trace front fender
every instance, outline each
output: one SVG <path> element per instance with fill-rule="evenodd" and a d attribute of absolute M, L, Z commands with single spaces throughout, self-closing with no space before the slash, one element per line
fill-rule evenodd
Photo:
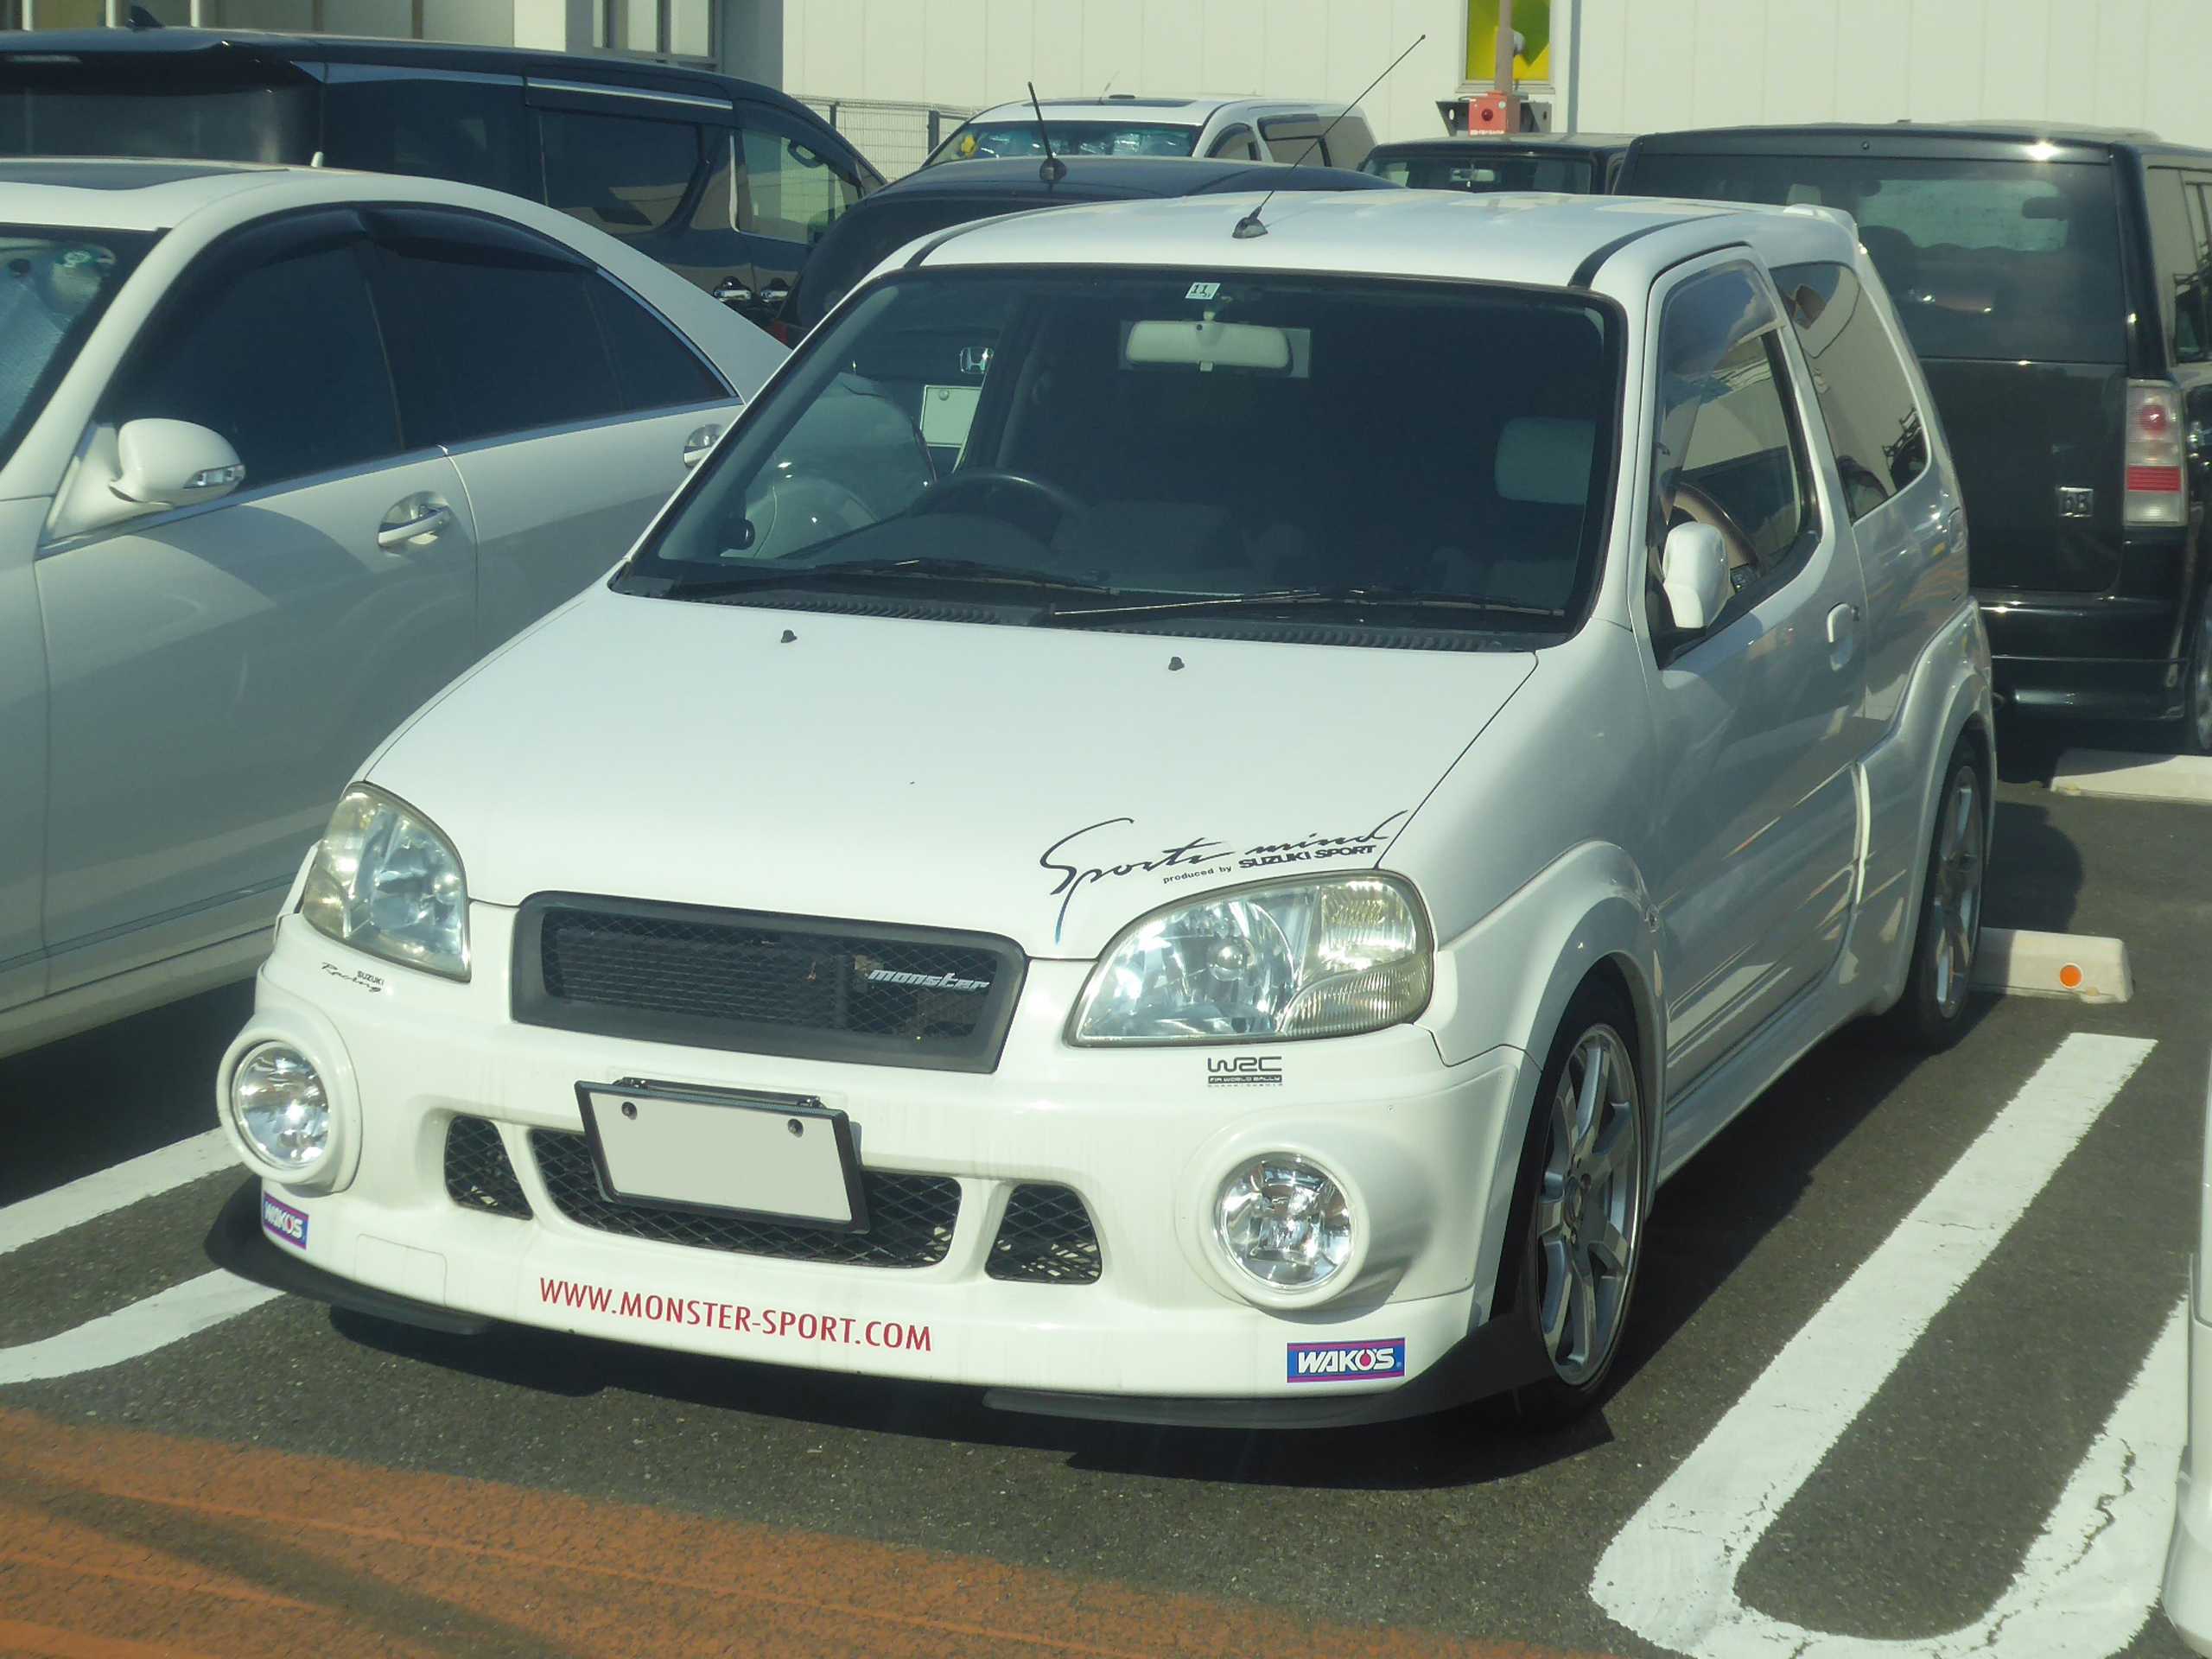
<path fill-rule="evenodd" d="M 1467 931 L 1438 946 L 1436 991 L 1423 1020 L 1448 1065 L 1472 1064 L 1498 1048 L 1513 1048 L 1526 1056 L 1501 1134 L 1474 1270 L 1483 1318 L 1490 1316 L 1503 1261 L 1521 1155 L 1545 1059 L 1569 1000 L 1592 973 L 1607 967 L 1626 988 L 1637 1028 L 1634 1036 L 1656 1151 L 1664 1100 L 1662 988 L 1651 906 L 1639 870 L 1621 847 L 1588 841 L 1564 853 Z"/>

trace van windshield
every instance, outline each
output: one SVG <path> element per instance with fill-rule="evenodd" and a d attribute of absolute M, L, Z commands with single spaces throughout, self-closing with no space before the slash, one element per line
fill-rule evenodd
<path fill-rule="evenodd" d="M 1369 156 L 1361 170 L 1409 188 L 1474 192 L 1520 191 L 1588 194 L 1592 187 L 1594 164 L 1586 156 L 1520 154 L 1471 155 L 1464 148 L 1431 152 Z"/>
<path fill-rule="evenodd" d="M 1639 195 L 1824 205 L 1850 213 L 1919 355 L 1928 359 L 2117 363 L 2125 359 L 2124 312 L 2112 169 L 2103 163 L 1645 153 L 1637 158 L 1623 188 Z"/>
<path fill-rule="evenodd" d="M 0 226 L 0 465 L 5 464 L 53 391 L 112 296 L 156 238 L 149 233 Z"/>
<path fill-rule="evenodd" d="M 1618 323 L 1609 304 L 1584 296 L 1474 285 L 1314 276 L 1057 268 L 900 274 L 878 284 L 808 345 L 620 581 L 627 591 L 781 602 L 795 594 L 896 581 L 902 603 L 924 593 L 1047 613 L 973 620 L 1066 621 L 1190 614 L 1358 618 L 1377 626 L 1554 632 L 1567 629 L 1586 594 L 1610 495 L 1618 404 Z"/>
<path fill-rule="evenodd" d="M 1052 119 L 1045 124 L 1053 153 L 1059 156 L 1098 156 L 1187 157 L 1192 155 L 1199 129 L 1192 125 Z M 1045 152 L 1034 119 L 963 125 L 931 159 L 936 162 L 1001 157 L 1042 156 Z"/>

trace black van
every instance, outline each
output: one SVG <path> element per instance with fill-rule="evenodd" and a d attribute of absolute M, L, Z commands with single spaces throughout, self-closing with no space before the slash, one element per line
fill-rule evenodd
<path fill-rule="evenodd" d="M 1360 164 L 1363 171 L 1408 188 L 1461 190 L 1478 194 L 1507 191 L 1604 194 L 1610 189 L 1624 162 L 1630 136 L 1598 133 L 1528 133 L 1508 136 L 1459 135 L 1377 145 Z"/>
<path fill-rule="evenodd" d="M 2206 563 L 2199 546 L 2212 425 L 2211 153 L 2169 146 L 2144 133 L 2018 126 L 1897 124 L 1719 130 L 1643 136 L 1632 143 L 1616 189 L 1637 195 L 1820 204 L 1850 212 L 1923 364 L 1967 498 L 1972 579 L 1989 627 L 2000 695 L 2021 710 L 2183 721 L 2186 747 L 2212 753 L 2212 644 L 2205 615 Z"/>
<path fill-rule="evenodd" d="M 757 321 L 774 314 L 827 225 L 883 180 L 858 151 L 804 105 L 767 86 L 677 67 L 552 52 L 201 29 L 150 28 L 12 34 L 0 54 L 0 156 L 105 155 L 306 163 L 453 179 L 546 202 L 626 240 Z"/>

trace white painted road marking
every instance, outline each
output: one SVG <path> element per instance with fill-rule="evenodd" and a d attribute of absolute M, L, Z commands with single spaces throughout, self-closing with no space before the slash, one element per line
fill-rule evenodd
<path fill-rule="evenodd" d="M 2193 804 L 2212 804 L 2212 757 L 2178 755 L 2167 756 L 2090 750 L 2068 750 L 2056 761 L 2050 787 L 2054 793 Z"/>
<path fill-rule="evenodd" d="M 143 1155 L 0 1210 L 0 1255 L 113 1211 L 229 1167 L 242 1168 L 237 1154 L 221 1130 L 213 1130 Z"/>
<path fill-rule="evenodd" d="M 61 1377 L 136 1358 L 251 1310 L 283 1294 L 216 1270 L 48 1338 L 0 1350 L 0 1385 Z M 238 1168 L 238 1155 L 221 1130 L 213 1130 L 131 1160 L 0 1211 L 0 1255 L 223 1170 Z"/>
<path fill-rule="evenodd" d="M 283 1294 L 217 1270 L 183 1283 L 49 1338 L 0 1351 L 0 1385 L 57 1378 L 109 1366 L 143 1356 L 245 1313 Z"/>
<path fill-rule="evenodd" d="M 1711 1433 L 1614 1538 L 1593 1576 L 1592 1595 L 1608 1615 L 1650 1642 L 1699 1659 L 1946 1659 L 1971 1653 L 1986 1659 L 2103 1659 L 2131 1642 L 2156 1600 L 2183 1425 L 2183 1325 L 2177 1311 L 2028 1552 L 2019 1574 L 1988 1614 L 1971 1626 L 1921 1640 L 1879 1640 L 1816 1632 L 1770 1618 L 1738 1599 L 1734 1581 L 1753 1548 L 1942 1309 L 1986 1260 L 2156 1045 L 2149 1040 L 2077 1033 L 2067 1039 L 1906 1218 L 1804 1325 Z"/>

